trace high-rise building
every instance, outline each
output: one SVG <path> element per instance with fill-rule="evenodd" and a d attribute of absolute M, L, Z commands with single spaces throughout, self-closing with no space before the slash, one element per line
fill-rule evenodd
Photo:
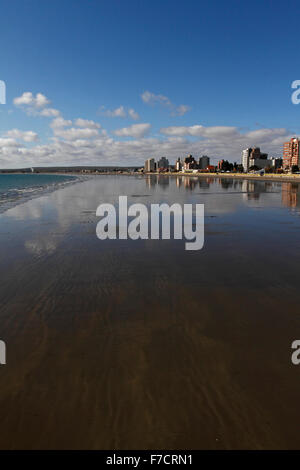
<path fill-rule="evenodd" d="M 204 155 L 205 156 L 200 157 L 199 160 L 199 169 L 205 169 L 203 170 L 207 169 L 207 168 L 210 164 L 210 159 L 209 157 Z"/>
<path fill-rule="evenodd" d="M 177 171 L 181 171 L 182 169 L 182 163 L 180 158 L 178 158 L 175 164 L 175 170 Z"/>
<path fill-rule="evenodd" d="M 165 170 L 169 169 L 169 160 L 167 158 L 163 157 L 161 157 L 157 164 L 157 168 L 160 170 Z"/>
<path fill-rule="evenodd" d="M 145 161 L 144 171 L 147 172 L 154 172 L 155 170 L 156 165 L 155 162 L 154 158 L 149 158 L 149 159 Z"/>
<path fill-rule="evenodd" d="M 249 168 L 249 164 L 250 154 L 252 150 L 251 148 L 248 148 L 242 151 L 242 159 L 241 163 L 243 167 L 244 172 L 248 172 Z"/>
<path fill-rule="evenodd" d="M 190 153 L 184 160 L 184 170 L 196 169 L 197 168 L 197 164 L 194 158 Z"/>
<path fill-rule="evenodd" d="M 295 165 L 299 166 L 299 151 L 300 145 L 299 147 L 300 140 L 297 138 L 293 138 L 289 141 L 284 143 L 283 150 L 283 167 L 286 169 L 290 169 Z"/>
<path fill-rule="evenodd" d="M 244 171 L 244 172 L 248 172 L 250 167 L 252 166 L 256 166 L 259 168 L 264 168 L 268 166 L 271 166 L 271 161 L 267 159 L 268 155 L 267 153 L 261 153 L 260 148 L 258 147 L 254 147 L 252 148 L 248 148 L 242 151 L 242 164 Z"/>
<path fill-rule="evenodd" d="M 253 167 L 254 166 L 258 168 L 259 169 L 270 168 L 274 165 L 273 164 L 271 159 L 261 158 L 255 158 L 257 159 L 250 158 L 249 161 L 249 168 Z"/>
<path fill-rule="evenodd" d="M 283 159 L 281 158 L 277 158 L 271 157 L 271 160 L 270 158 L 272 165 L 272 167 L 275 169 L 281 168 L 283 163 Z"/>
<path fill-rule="evenodd" d="M 218 163 L 218 170 L 223 170 L 224 162 L 223 158 L 222 161 L 221 159 Z"/>
<path fill-rule="evenodd" d="M 262 155 L 264 159 L 267 158 L 267 154 L 262 154 L 261 155 L 260 148 L 258 147 L 253 147 L 251 150 L 249 158 L 255 160 L 253 159 L 258 159 L 262 158 Z"/>

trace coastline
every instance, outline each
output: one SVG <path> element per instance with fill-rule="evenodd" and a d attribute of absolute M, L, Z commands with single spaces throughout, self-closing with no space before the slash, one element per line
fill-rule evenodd
<path fill-rule="evenodd" d="M 287 182 L 300 182 L 300 174 L 265 174 L 262 176 L 256 174 L 246 173 L 208 173 L 198 173 L 176 172 L 125 172 L 115 172 L 111 171 L 105 172 L 90 172 L 86 173 L 67 171 L 69 172 L 45 172 L 33 173 L 37 175 L 46 175 L 69 176 L 77 177 L 79 179 L 83 177 L 108 176 L 134 176 L 132 177 L 151 176 L 176 177 L 184 177 L 215 178 L 224 179 L 222 178 L 231 179 L 248 179 L 262 181 Z M 21 172 L 13 172 L 11 173 L 4 173 L 8 175 L 25 174 Z"/>
<path fill-rule="evenodd" d="M 84 175 L 64 174 L 59 173 L 55 174 L 51 173 L 43 173 L 43 175 L 58 176 L 63 176 L 67 177 L 71 176 L 75 179 L 70 179 L 59 182 L 54 183 L 50 185 L 40 186 L 29 188 L 24 188 L 23 191 L 17 188 L 15 191 L 20 191 L 20 193 L 13 198 L 9 198 L 1 200 L 0 205 L 0 215 L 12 208 L 20 204 L 24 203 L 51 193 L 68 186 L 85 181 Z M 18 175 L 23 173 L 9 173 L 6 175 Z"/>
<path fill-rule="evenodd" d="M 75 179 L 56 183 L 51 186 L 46 186 L 42 188 L 33 189 L 32 192 L 25 192 L 14 199 L 9 199 L 0 203 L 0 214 L 18 205 L 37 198 L 46 195 L 70 185 L 72 185 L 86 181 L 89 178 L 94 178 L 98 176 L 119 176 L 146 177 L 150 176 L 173 177 L 203 178 L 222 179 L 228 179 L 247 180 L 284 183 L 282 182 L 293 183 L 300 183 L 300 175 L 270 174 L 266 174 L 262 176 L 256 174 L 230 173 L 183 173 L 168 172 L 164 173 L 152 172 L 142 173 L 134 172 L 97 172 L 83 173 L 73 172 L 45 172 L 33 173 L 36 175 L 45 175 L 70 176 Z M 8 175 L 14 175 L 25 174 L 23 173 L 12 172 L 14 173 L 5 173 Z"/>

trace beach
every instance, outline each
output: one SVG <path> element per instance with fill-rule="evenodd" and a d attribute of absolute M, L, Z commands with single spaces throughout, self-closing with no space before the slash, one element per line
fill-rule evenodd
<path fill-rule="evenodd" d="M 231 174 L 221 178 L 153 175 L 137 176 L 99 176 L 23 202 L 0 214 L 0 302 L 0 337 L 7 345 L 7 365 L 1 366 L 0 385 L 0 449 L 284 449 L 299 448 L 299 368 L 291 363 L 291 342 L 300 337 L 299 300 L 300 192 L 299 183 L 234 179 Z M 96 235 L 96 209 L 102 202 L 115 204 L 119 195 L 127 195 L 129 203 L 205 203 L 205 243 L 202 251 L 186 252 L 183 240 L 99 240 Z"/>

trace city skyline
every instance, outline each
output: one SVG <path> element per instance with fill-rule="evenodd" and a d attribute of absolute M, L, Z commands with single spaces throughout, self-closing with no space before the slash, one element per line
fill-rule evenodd
<path fill-rule="evenodd" d="M 300 156 L 299 151 L 299 140 L 292 138 L 291 142 L 297 141 L 298 145 L 297 146 L 298 153 L 294 157 L 296 163 L 292 165 L 283 164 L 284 158 L 277 158 L 270 156 L 266 153 L 262 152 L 259 147 L 255 147 L 242 150 L 240 162 L 229 162 L 228 160 L 222 159 L 218 161 L 217 165 L 212 165 L 210 161 L 211 157 L 204 155 L 196 157 L 190 154 L 184 157 L 178 157 L 174 163 L 170 163 L 167 157 L 162 157 L 155 162 L 155 158 L 151 157 L 146 160 L 144 164 L 144 172 L 174 171 L 178 172 L 195 171 L 201 171 L 206 170 L 210 172 L 215 171 L 240 172 L 246 173 L 252 170 L 278 170 L 282 171 L 293 172 L 299 164 L 299 160 Z M 283 144 L 284 150 L 289 143 L 289 142 Z"/>
<path fill-rule="evenodd" d="M 0 168 L 16 168 L 32 166 L 93 165 L 142 165 L 149 155 L 159 158 L 162 154 L 174 158 L 185 153 L 211 155 L 213 165 L 219 160 L 240 161 L 240 148 L 259 146 L 275 157 L 282 156 L 282 143 L 300 133 L 297 123 L 300 107 L 292 103 L 292 83 L 298 77 L 279 65 L 293 59 L 293 45 L 297 40 L 297 30 L 291 26 L 297 19 L 291 14 L 292 6 L 260 4 L 242 5 L 232 0 L 229 5 L 221 2 L 211 5 L 191 1 L 189 9 L 183 4 L 167 1 L 162 4 L 157 1 L 141 4 L 134 0 L 128 4 L 117 1 L 90 4 L 88 8 L 81 4 L 75 5 L 68 0 L 44 4 L 31 0 L 29 9 L 24 2 L 16 1 L 13 6 L 7 1 L 3 2 L 6 20 L 1 29 L 1 38 L 6 47 L 1 50 L 1 79 L 6 85 L 6 104 L 0 104 Z M 247 35 L 254 23 L 260 31 L 259 36 Z M 280 32 L 282 21 L 289 21 L 289 26 L 284 35 Z M 64 21 L 57 20 L 57 10 Z M 232 6 L 236 15 L 228 14 Z M 183 32 L 178 42 L 178 30 Z"/>

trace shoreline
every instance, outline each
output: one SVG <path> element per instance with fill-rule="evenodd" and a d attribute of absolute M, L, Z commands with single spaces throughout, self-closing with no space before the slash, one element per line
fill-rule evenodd
<path fill-rule="evenodd" d="M 61 189 L 66 186 L 75 184 L 86 181 L 89 178 L 93 178 L 99 176 L 122 176 L 145 177 L 151 176 L 172 177 L 212 178 L 215 179 L 228 179 L 247 180 L 284 183 L 300 183 L 300 175 L 279 175 L 273 174 L 260 176 L 255 174 L 240 174 L 231 173 L 227 174 L 209 173 L 171 173 L 173 172 L 161 173 L 156 172 L 140 173 L 124 172 L 120 173 L 112 172 L 83 173 L 73 172 L 46 172 L 44 173 L 27 173 L 30 174 L 41 175 L 71 176 L 75 178 L 72 182 L 71 180 L 56 184 L 51 187 L 46 187 L 41 190 L 32 192 L 31 194 L 24 194 L 18 198 L 4 202 L 4 200 L 0 206 L 0 215 L 12 208 L 18 205 Z M 23 173 L 17 173 L 5 173 L 8 175 L 25 174 Z"/>
<path fill-rule="evenodd" d="M 13 208 L 19 205 L 54 192 L 60 189 L 62 189 L 68 186 L 77 184 L 86 180 L 83 175 L 59 174 L 47 173 L 43 173 L 43 175 L 58 176 L 71 176 L 75 178 L 63 181 L 54 183 L 49 186 L 40 187 L 32 188 L 33 191 L 27 192 L 28 188 L 24 188 L 24 192 L 12 199 L 6 199 L 0 200 L 0 215 Z M 21 173 L 8 173 L 10 175 L 23 174 Z"/>
<path fill-rule="evenodd" d="M 181 177 L 188 177 L 230 179 L 241 179 L 263 181 L 286 182 L 300 182 L 300 174 L 265 174 L 261 176 L 257 174 L 247 173 L 206 173 L 169 172 L 137 172 L 123 171 L 125 172 L 117 171 L 119 172 L 110 171 L 80 172 L 73 171 L 37 172 L 31 173 L 17 172 L 13 172 L 7 173 L 0 173 L 4 175 L 28 174 L 33 175 L 49 175 L 70 176 L 77 177 L 77 179 L 84 177 L 107 176 L 138 176 L 136 177 L 146 176 Z"/>

